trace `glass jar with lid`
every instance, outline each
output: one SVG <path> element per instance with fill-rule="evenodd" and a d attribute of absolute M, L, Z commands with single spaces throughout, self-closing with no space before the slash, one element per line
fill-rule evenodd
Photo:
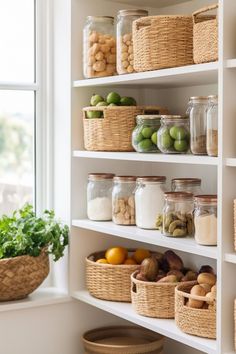
<path fill-rule="evenodd" d="M 194 194 L 192 195 L 197 195 L 202 193 L 201 186 L 201 179 L 197 178 L 174 178 L 173 180 L 172 178 L 171 187 L 172 191 L 177 192 L 186 192 Z"/>
<path fill-rule="evenodd" d="M 166 177 L 162 176 L 145 176 L 137 178 L 137 187 L 135 193 L 135 205 L 136 225 L 141 228 L 146 229 L 157 229 L 156 223 L 157 219 L 162 213 L 164 202 L 164 194 L 166 190 L 165 186 L 166 184 Z"/>
<path fill-rule="evenodd" d="M 132 144 L 134 149 L 138 152 L 160 152 L 157 146 L 157 133 L 161 125 L 160 121 L 162 116 L 158 115 L 138 115 L 136 119 L 136 126 L 132 134 Z"/>
<path fill-rule="evenodd" d="M 192 154 L 199 155 L 207 155 L 206 144 L 207 121 L 208 98 L 203 96 L 196 96 L 190 98 L 189 105 L 190 128 L 190 134 L 191 138 L 190 147 Z"/>
<path fill-rule="evenodd" d="M 91 173 L 88 175 L 87 194 L 87 215 L 90 220 L 97 221 L 107 221 L 112 220 L 112 190 L 113 180 L 114 174 L 106 173 Z"/>
<path fill-rule="evenodd" d="M 207 113 L 207 154 L 214 157 L 218 156 L 218 96 L 214 95 L 210 95 L 212 96 L 208 96 L 208 104 L 209 102 Z"/>
<path fill-rule="evenodd" d="M 176 153 L 174 154 L 184 153 L 188 152 L 189 148 L 189 141 L 190 137 L 189 128 L 189 120 L 187 116 L 171 115 L 162 115 L 161 118 L 161 126 L 158 132 L 157 139 L 158 143 L 158 147 L 161 152 L 169 154 L 170 153 Z"/>
<path fill-rule="evenodd" d="M 83 58 L 84 78 L 102 77 L 116 74 L 116 41 L 114 31 L 114 18 L 107 16 L 88 16 L 84 29 L 83 34 Z"/>
<path fill-rule="evenodd" d="M 203 245 L 212 246 L 217 245 L 217 195 L 199 195 L 195 197 L 194 221 L 195 231 L 195 239 L 198 244 Z"/>
<path fill-rule="evenodd" d="M 124 225 L 135 225 L 135 203 L 134 194 L 136 186 L 136 176 L 115 176 L 113 179 L 112 202 L 112 219 L 115 224 Z"/>
<path fill-rule="evenodd" d="M 193 199 L 193 194 L 185 192 L 167 192 L 164 194 L 165 202 L 163 212 L 163 226 L 162 231 L 165 236 L 175 237 L 179 237 L 192 236 L 194 231 L 193 222 L 193 210 L 194 206 Z"/>
<path fill-rule="evenodd" d="M 142 10 L 130 9 L 132 10 L 121 10 L 118 12 L 117 25 L 117 70 L 118 74 L 130 73 L 134 72 L 133 62 L 134 62 L 133 46 L 132 31 L 132 25 L 133 21 L 140 18 L 144 16 L 148 16 L 148 11 Z"/>

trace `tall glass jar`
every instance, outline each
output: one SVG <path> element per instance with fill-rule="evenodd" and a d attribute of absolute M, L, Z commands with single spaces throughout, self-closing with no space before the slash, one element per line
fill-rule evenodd
<path fill-rule="evenodd" d="M 157 146 L 157 133 L 161 125 L 160 120 L 161 120 L 161 116 L 157 115 L 138 115 L 136 119 L 136 126 L 132 134 L 132 144 L 134 149 L 138 152 L 159 152 L 159 150 Z"/>
<path fill-rule="evenodd" d="M 193 222 L 193 194 L 184 192 L 168 192 L 164 194 L 165 202 L 163 210 L 163 227 L 162 231 L 165 236 L 175 237 L 179 237 L 192 236 L 194 231 Z"/>
<path fill-rule="evenodd" d="M 164 192 L 166 191 L 165 187 L 166 181 L 166 177 L 162 176 L 147 176 L 137 178 L 137 187 L 135 193 L 135 205 L 136 225 L 141 228 L 146 229 L 157 229 L 156 222 L 158 216 L 163 214 L 162 213 L 164 202 Z"/>
<path fill-rule="evenodd" d="M 195 231 L 195 239 L 198 244 L 210 246 L 217 245 L 217 195 L 199 195 L 195 197 L 194 221 Z"/>
<path fill-rule="evenodd" d="M 176 179 L 172 179 L 171 186 L 172 191 L 177 192 L 186 192 L 194 194 L 192 195 L 197 195 L 202 193 L 201 186 L 201 179 L 195 178 L 174 178 Z"/>
<path fill-rule="evenodd" d="M 115 176 L 113 179 L 112 202 L 112 219 L 115 224 L 124 225 L 135 225 L 135 205 L 134 194 L 136 186 L 136 176 Z"/>
<path fill-rule="evenodd" d="M 202 96 L 190 97 L 189 107 L 190 127 L 190 134 L 191 138 L 190 147 L 192 154 L 199 155 L 207 155 L 206 145 L 207 123 L 207 118 L 208 98 Z"/>
<path fill-rule="evenodd" d="M 118 74 L 130 73 L 134 72 L 133 63 L 134 58 L 133 53 L 132 25 L 133 21 L 139 18 L 144 16 L 148 16 L 148 11 L 142 10 L 120 10 L 118 14 L 117 23 L 117 70 Z"/>
<path fill-rule="evenodd" d="M 114 174 L 98 173 L 91 173 L 88 175 L 87 194 L 87 215 L 90 220 L 97 221 L 108 221 L 112 219 L 112 190 L 113 180 Z"/>
<path fill-rule="evenodd" d="M 114 33 L 114 18 L 106 16 L 88 16 L 84 29 L 83 34 L 83 58 L 84 78 L 102 77 L 116 74 L 116 41 Z"/>
<path fill-rule="evenodd" d="M 209 104 L 207 112 L 207 154 L 210 156 L 218 156 L 218 96 L 217 96 L 211 95 L 213 96 L 208 96 L 208 100 Z"/>

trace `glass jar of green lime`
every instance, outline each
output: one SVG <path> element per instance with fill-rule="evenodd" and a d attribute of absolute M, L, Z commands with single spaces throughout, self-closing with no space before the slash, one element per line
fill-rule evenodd
<path fill-rule="evenodd" d="M 162 116 L 158 115 L 138 115 L 136 118 L 136 122 L 137 124 L 132 134 L 132 144 L 134 149 L 138 152 L 146 153 L 147 152 L 160 152 L 157 146 L 157 133 L 161 125 L 160 121 Z"/>

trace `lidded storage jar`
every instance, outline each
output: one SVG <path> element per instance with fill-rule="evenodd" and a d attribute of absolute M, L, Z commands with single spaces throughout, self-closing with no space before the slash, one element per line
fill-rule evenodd
<path fill-rule="evenodd" d="M 161 125 L 160 121 L 162 116 L 158 115 L 138 115 L 136 119 L 136 126 L 132 134 L 132 144 L 134 149 L 138 152 L 159 152 L 159 150 L 157 146 L 157 133 Z"/>
<path fill-rule="evenodd" d="M 195 229 L 195 239 L 198 244 L 203 245 L 208 245 L 210 246 L 217 245 L 217 195 L 199 195 L 195 197 L 194 221 Z"/>
<path fill-rule="evenodd" d="M 148 229 L 157 229 L 156 224 L 157 217 L 162 214 L 163 207 L 164 203 L 164 192 L 166 191 L 165 187 L 166 181 L 166 177 L 162 176 L 146 176 L 142 177 L 137 177 L 137 185 L 135 193 L 135 205 L 136 225 L 141 228 Z"/>
<path fill-rule="evenodd" d="M 206 145 L 207 125 L 207 117 L 208 101 L 207 97 L 200 96 L 190 97 L 189 106 L 190 128 L 191 142 L 190 144 L 191 152 L 196 155 L 207 155 Z"/>
<path fill-rule="evenodd" d="M 115 224 L 124 225 L 135 225 L 135 205 L 134 194 L 136 186 L 136 176 L 115 176 L 113 179 L 112 202 L 112 219 Z"/>
<path fill-rule="evenodd" d="M 193 194 L 184 192 L 168 192 L 164 194 L 165 200 L 165 204 L 163 210 L 163 233 L 165 236 L 178 237 L 193 236 L 193 215 L 192 217 L 194 205 L 193 200 Z"/>
<path fill-rule="evenodd" d="M 114 174 L 98 173 L 92 173 L 88 175 L 87 194 L 87 215 L 90 220 L 97 221 L 107 221 L 112 220 L 112 190 L 113 180 Z"/>
<path fill-rule="evenodd" d="M 83 56 L 84 78 L 102 77 L 116 74 L 116 41 L 114 31 L 114 18 L 107 16 L 88 16 L 84 29 L 83 34 Z"/>
<path fill-rule="evenodd" d="M 144 16 L 148 16 L 148 11 L 142 10 L 130 9 L 132 10 L 120 10 L 118 14 L 117 25 L 117 70 L 118 74 L 130 73 L 134 72 L 134 66 L 133 68 L 134 62 L 133 46 L 132 29 L 132 25 L 133 21 L 140 18 Z"/>
<path fill-rule="evenodd" d="M 208 96 L 208 100 L 207 121 L 207 154 L 210 156 L 218 156 L 218 96 L 214 95 L 210 95 L 212 96 Z"/>
<path fill-rule="evenodd" d="M 174 178 L 176 179 L 172 179 L 171 188 L 173 192 L 186 192 L 194 194 L 192 195 L 197 195 L 202 193 L 201 186 L 201 179 L 195 178 Z"/>
<path fill-rule="evenodd" d="M 161 152 L 166 153 L 184 153 L 188 152 L 189 148 L 189 120 L 187 116 L 171 115 L 163 115 L 161 118 L 161 127 L 158 131 L 158 147 Z"/>

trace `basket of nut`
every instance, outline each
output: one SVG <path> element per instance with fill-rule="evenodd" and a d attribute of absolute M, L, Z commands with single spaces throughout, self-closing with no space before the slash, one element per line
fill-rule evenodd
<path fill-rule="evenodd" d="M 198 275 L 197 281 L 183 284 L 177 286 L 175 292 L 175 317 L 176 325 L 185 333 L 205 338 L 216 339 L 216 277 L 214 273 L 203 272 Z"/>

